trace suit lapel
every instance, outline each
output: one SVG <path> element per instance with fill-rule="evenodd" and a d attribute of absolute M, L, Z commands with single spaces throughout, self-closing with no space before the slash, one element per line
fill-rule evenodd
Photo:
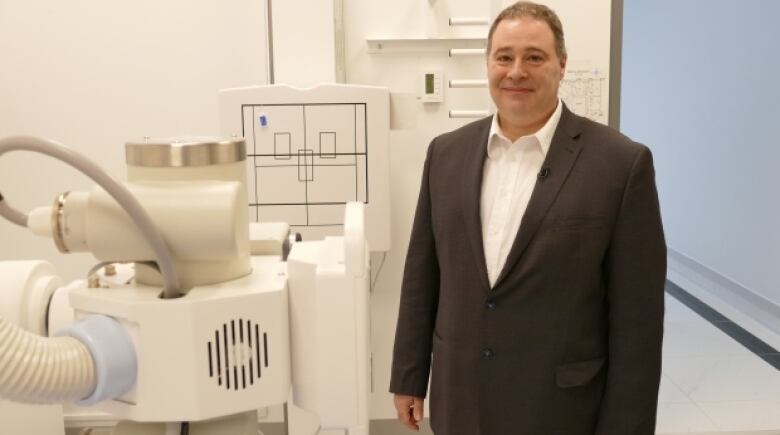
<path fill-rule="evenodd" d="M 578 139 L 581 130 L 577 116 L 571 113 L 564 104 L 561 117 L 542 168 L 549 168 L 549 175 L 543 178 L 537 178 L 528 206 L 522 218 L 518 232 L 503 268 L 493 288 L 498 287 L 519 260 L 532 239 L 569 174 L 581 150 L 581 145 Z"/>
<path fill-rule="evenodd" d="M 481 224 L 480 211 L 481 186 L 482 182 L 484 163 L 487 153 L 487 143 L 492 117 L 487 117 L 475 131 L 475 135 L 468 140 L 462 175 L 462 189 L 463 207 L 466 235 L 470 243 L 473 256 L 476 262 L 476 269 L 485 291 L 489 290 L 489 283 L 484 253 Z"/>

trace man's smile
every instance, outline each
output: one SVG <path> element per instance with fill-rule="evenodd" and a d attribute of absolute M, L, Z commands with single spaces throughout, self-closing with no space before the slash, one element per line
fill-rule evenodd
<path fill-rule="evenodd" d="M 506 86 L 502 86 L 501 89 L 508 92 L 516 93 L 521 94 L 525 94 L 533 92 L 533 89 L 526 87 Z"/>

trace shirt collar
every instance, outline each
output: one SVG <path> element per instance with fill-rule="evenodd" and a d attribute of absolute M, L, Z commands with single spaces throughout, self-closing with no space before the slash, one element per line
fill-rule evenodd
<path fill-rule="evenodd" d="M 513 143 L 516 143 L 528 137 L 535 137 L 539 144 L 545 157 L 550 147 L 556 129 L 560 120 L 562 112 L 562 101 L 558 99 L 557 107 L 546 123 L 536 132 L 530 135 L 520 137 Z M 487 147 L 488 156 L 493 157 L 492 150 L 496 143 L 494 137 L 500 138 L 505 143 L 512 143 L 503 133 L 499 125 L 497 113 L 492 120 Z"/>

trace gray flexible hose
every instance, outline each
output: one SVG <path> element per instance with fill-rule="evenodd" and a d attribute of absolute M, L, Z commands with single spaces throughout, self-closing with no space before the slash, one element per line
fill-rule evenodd
<path fill-rule="evenodd" d="M 7 152 L 21 150 L 41 153 L 65 162 L 86 175 L 107 191 L 128 214 L 149 244 L 155 254 L 158 266 L 161 271 L 164 281 L 163 298 L 175 298 L 182 295 L 179 279 L 174 267 L 170 251 L 163 237 L 137 199 L 124 187 L 114 180 L 92 161 L 63 145 L 53 141 L 27 136 L 16 136 L 0 139 L 0 156 Z M 0 193 L 0 215 L 12 222 L 27 227 L 27 215 L 12 208 Z"/>
<path fill-rule="evenodd" d="M 0 216 L 4 217 L 8 220 L 15 224 L 25 227 L 27 226 L 27 215 L 26 215 L 11 208 L 4 199 L 2 193 L 0 193 Z"/>

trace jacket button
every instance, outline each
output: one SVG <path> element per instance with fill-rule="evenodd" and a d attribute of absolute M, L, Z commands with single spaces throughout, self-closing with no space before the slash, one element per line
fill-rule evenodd
<path fill-rule="evenodd" d="M 482 358 L 485 359 L 492 359 L 494 355 L 494 352 L 490 349 L 483 349 L 481 353 Z"/>
<path fill-rule="evenodd" d="M 497 304 L 496 303 L 492 301 L 488 301 L 485 305 L 488 310 L 495 310 L 497 306 Z"/>

